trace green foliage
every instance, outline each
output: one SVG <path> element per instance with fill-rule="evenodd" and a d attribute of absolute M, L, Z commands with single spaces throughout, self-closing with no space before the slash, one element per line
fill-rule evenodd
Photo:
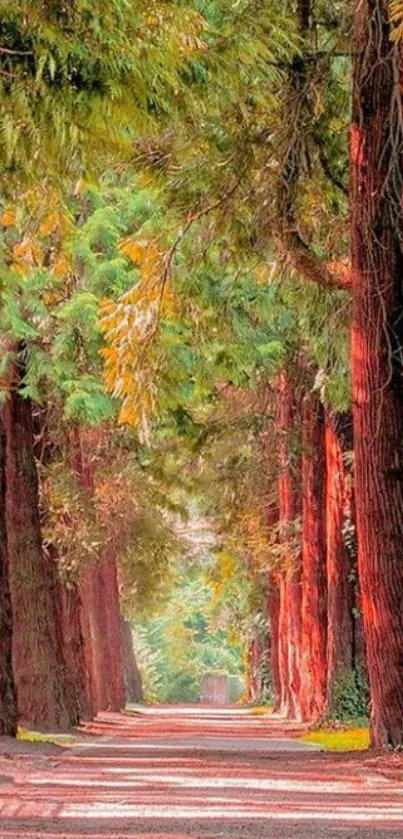
<path fill-rule="evenodd" d="M 77 580 L 80 566 L 99 557 L 104 541 L 104 535 L 89 495 L 80 487 L 63 459 L 59 458 L 40 471 L 41 503 L 44 517 L 43 528 L 44 543 L 51 550 L 57 549 L 58 558 L 63 578 Z"/>
<path fill-rule="evenodd" d="M 174 494 L 162 475 L 154 472 L 150 463 L 147 469 L 141 452 L 129 435 L 110 426 L 80 431 L 82 446 L 88 459 L 87 466 L 91 474 L 91 487 L 83 486 L 74 471 L 74 444 L 71 440 L 71 429 L 54 407 L 52 412 L 47 413 L 42 435 L 45 442 L 44 461 L 40 467 L 41 504 L 45 544 L 52 554 L 56 552 L 60 569 L 65 578 L 76 581 L 84 564 L 102 557 L 108 544 L 113 547 L 119 570 L 122 607 L 128 617 L 152 613 L 161 606 L 172 584 L 175 563 L 184 554 L 188 547 L 182 536 L 176 532 L 178 516 L 182 509 L 178 495 Z"/>
<path fill-rule="evenodd" d="M 329 714 L 330 718 L 344 722 L 360 718 L 368 719 L 369 715 L 369 688 L 367 676 L 365 669 L 362 665 L 355 670 L 339 674 L 334 687 L 331 707 Z"/>
<path fill-rule="evenodd" d="M 156 616 L 135 623 L 135 648 L 142 676 L 146 699 L 155 702 L 196 702 L 200 695 L 200 679 L 203 674 L 217 672 L 238 675 L 242 675 L 242 640 L 235 637 L 234 628 L 224 627 L 217 619 L 217 606 L 208 576 L 208 570 L 212 560 L 207 562 L 198 560 L 179 566 L 179 576 Z M 225 603 L 221 600 L 220 609 L 225 610 Z"/>
<path fill-rule="evenodd" d="M 198 52 L 198 36 L 204 29 L 204 20 L 192 7 L 179 3 L 152 3 L 117 0 L 92 3 L 87 0 L 68 0 L 63 4 L 38 0 L 2 0 L 0 4 L 1 33 L 0 134 L 0 160 L 2 170 L 11 180 L 24 174 L 34 179 L 40 176 L 60 178 L 79 175 L 83 169 L 98 168 L 102 158 L 129 152 L 134 130 L 145 125 L 156 114 L 174 106 L 180 71 L 186 66 L 190 57 Z"/>

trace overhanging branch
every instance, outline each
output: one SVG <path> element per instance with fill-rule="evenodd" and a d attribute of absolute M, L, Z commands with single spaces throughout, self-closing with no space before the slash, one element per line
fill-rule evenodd
<path fill-rule="evenodd" d="M 274 235 L 275 243 L 290 266 L 299 274 L 302 279 L 329 290 L 344 289 L 349 289 L 352 285 L 350 266 L 340 260 L 332 261 L 322 260 L 309 248 L 297 233 L 283 233 Z"/>

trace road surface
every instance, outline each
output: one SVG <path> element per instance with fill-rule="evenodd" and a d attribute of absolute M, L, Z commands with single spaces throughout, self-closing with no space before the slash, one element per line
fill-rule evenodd
<path fill-rule="evenodd" d="M 291 727 L 273 718 L 255 717 L 241 711 L 192 708 L 162 708 L 131 715 L 105 715 L 84 729 L 77 746 L 61 753 L 0 757 L 0 839 L 83 839 L 122 839 L 132 837 L 147 839 L 205 839 L 359 839 L 403 839 L 403 782 L 380 775 L 366 755 L 330 755 L 296 741 Z"/>

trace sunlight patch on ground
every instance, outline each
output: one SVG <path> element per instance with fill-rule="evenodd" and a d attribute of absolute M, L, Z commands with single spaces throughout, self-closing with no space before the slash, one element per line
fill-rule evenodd
<path fill-rule="evenodd" d="M 250 712 L 250 708 L 239 706 L 205 706 L 201 704 L 195 705 L 178 705 L 174 706 L 129 704 L 125 711 L 129 713 L 142 714 L 146 716 L 152 716 L 162 717 L 167 716 L 171 718 L 180 717 L 199 716 L 216 717 L 218 718 L 236 716 L 234 717 L 247 716 Z"/>
<path fill-rule="evenodd" d="M 161 742 L 161 740 L 151 742 L 138 738 L 137 742 L 129 741 L 124 742 L 112 740 L 91 742 L 91 751 L 98 749 L 105 753 L 116 753 L 120 751 L 127 756 L 139 752 L 152 752 L 159 751 L 165 753 L 169 753 L 177 751 L 190 754 L 221 751 L 239 753 L 291 752 L 310 751 L 318 750 L 318 746 L 314 743 L 304 743 L 297 739 L 285 738 L 270 738 L 262 739 L 238 736 L 226 736 L 224 731 L 222 737 L 212 737 L 200 736 L 197 742 L 190 738 L 172 735 L 172 740 Z M 81 754 L 88 755 L 88 744 L 83 742 L 77 744 L 74 751 L 76 755 Z"/>
<path fill-rule="evenodd" d="M 327 727 L 310 731 L 298 739 L 303 742 L 319 745 L 326 750 L 347 752 L 352 751 L 363 751 L 368 749 L 370 744 L 369 728 L 359 728 L 335 730 Z"/>
<path fill-rule="evenodd" d="M 120 788 L 124 789 L 141 786 L 151 787 L 156 784 L 167 784 L 172 790 L 176 787 L 181 788 L 213 790 L 219 789 L 277 791 L 284 791 L 298 793 L 315 793 L 344 794 L 349 793 L 363 795 L 363 788 L 357 788 L 356 782 L 340 781 L 330 781 L 326 782 L 322 780 L 315 781 L 280 779 L 267 779 L 228 777 L 222 777 L 202 778 L 198 776 L 191 778 L 182 775 L 168 774 L 147 774 L 140 772 L 136 773 L 132 770 L 124 780 L 107 780 L 99 778 L 58 778 L 57 786 L 78 786 L 82 788 L 90 787 L 109 788 Z M 55 786 L 55 782 L 53 778 L 38 777 L 30 781 L 30 785 L 45 786 Z"/>
<path fill-rule="evenodd" d="M 248 806 L 233 806 L 226 801 L 224 807 L 212 806 L 194 806 L 154 804 L 141 805 L 105 802 L 66 805 L 61 812 L 61 818 L 102 819 L 176 819 L 186 820 L 190 819 L 201 820 L 219 819 L 220 821 L 239 820 L 296 821 L 311 821 L 361 823 L 386 822 L 402 822 L 402 805 L 389 805 L 363 808 L 347 806 L 334 807 L 327 809 L 326 803 L 323 807 L 311 804 L 305 809 L 292 806 L 268 810 L 264 805 L 256 808 Z"/>
<path fill-rule="evenodd" d="M 21 726 L 19 726 L 17 736 L 19 741 L 35 743 L 44 743 L 62 746 L 72 746 L 77 743 L 77 739 L 72 735 L 44 733 L 40 732 L 27 730 Z"/>

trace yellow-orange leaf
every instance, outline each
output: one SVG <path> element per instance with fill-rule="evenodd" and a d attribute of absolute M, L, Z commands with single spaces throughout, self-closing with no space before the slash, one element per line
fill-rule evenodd
<path fill-rule="evenodd" d="M 5 227 L 15 226 L 16 222 L 16 216 L 15 212 L 11 209 L 6 209 L 8 210 L 5 210 L 1 217 L 0 221 L 2 226 Z"/>
<path fill-rule="evenodd" d="M 57 212 L 53 211 L 47 215 L 43 221 L 40 226 L 40 233 L 45 236 L 49 236 L 58 228 L 59 224 L 59 216 Z"/>
<path fill-rule="evenodd" d="M 56 259 L 53 266 L 53 272 L 56 277 L 61 277 L 68 273 L 69 269 L 69 263 L 67 258 L 65 254 L 60 254 Z"/>

